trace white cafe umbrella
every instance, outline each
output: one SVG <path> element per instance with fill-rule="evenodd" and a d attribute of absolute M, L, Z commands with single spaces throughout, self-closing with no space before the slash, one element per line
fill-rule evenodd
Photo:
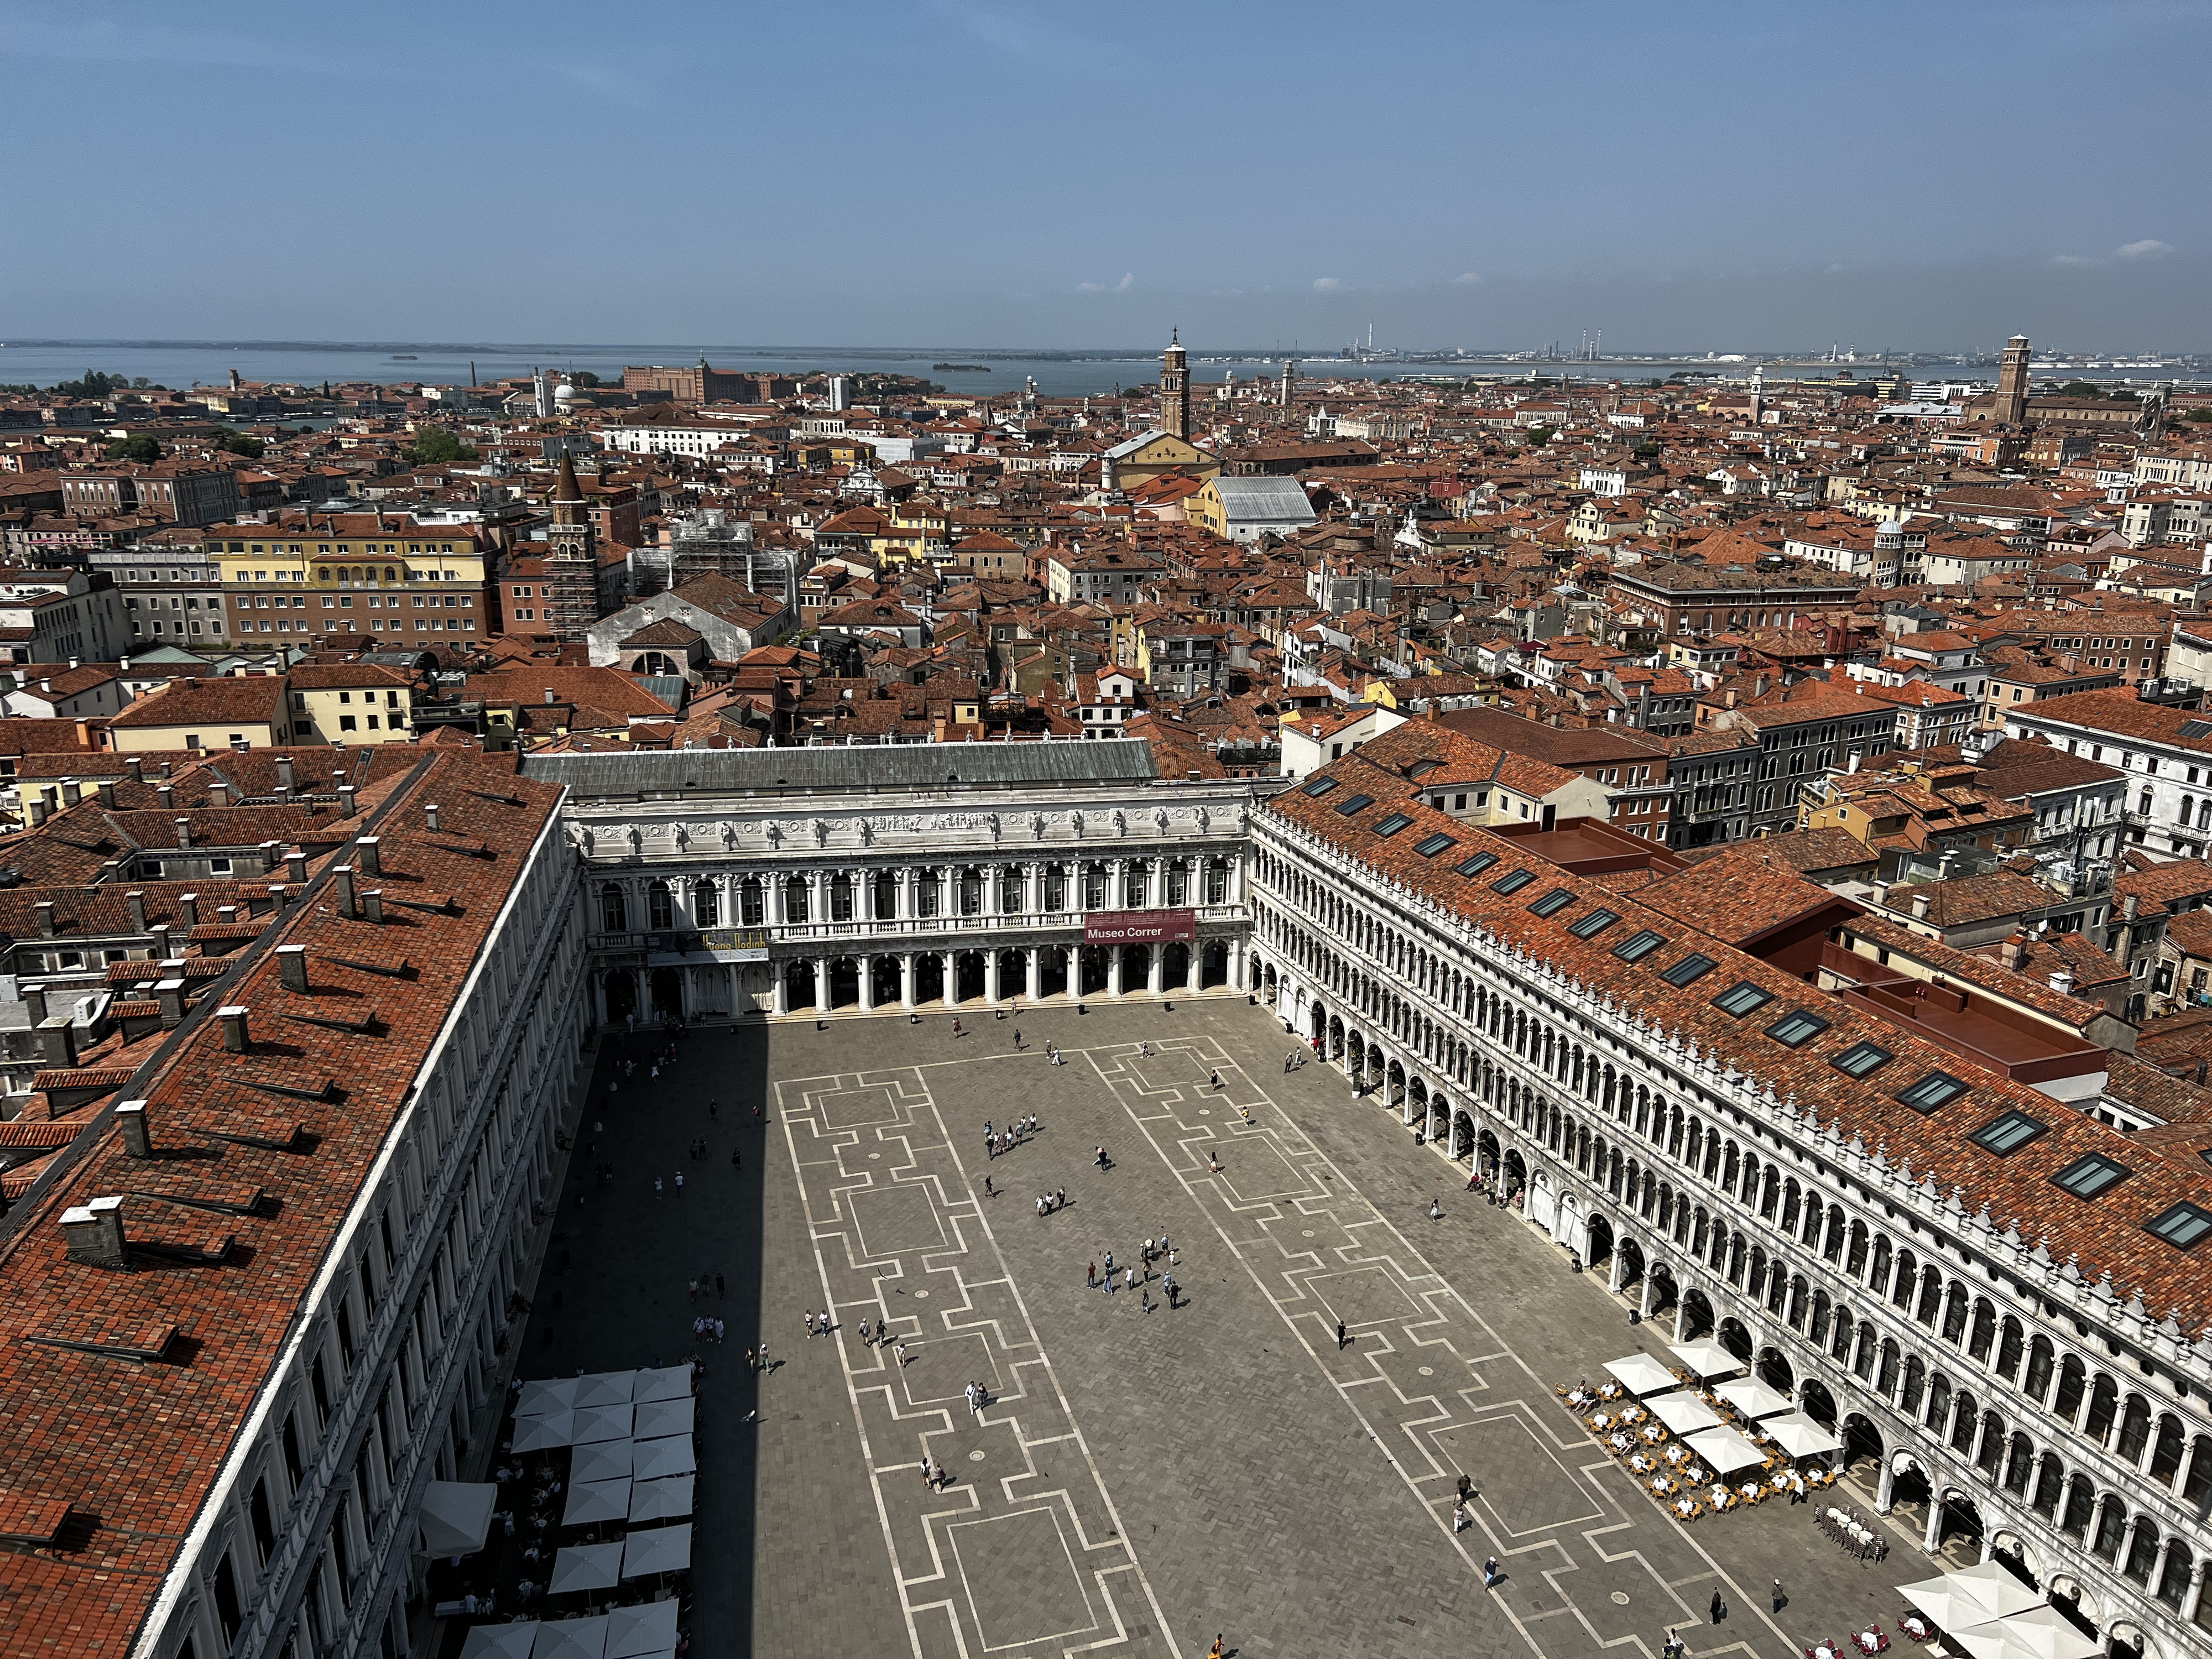
<path fill-rule="evenodd" d="M 641 1370 L 636 1373 L 632 1398 L 637 1403 L 688 1397 L 692 1394 L 693 1366 L 687 1363 L 679 1365 Z"/>
<path fill-rule="evenodd" d="M 630 1438 L 634 1409 L 627 1401 L 617 1406 L 577 1409 L 574 1413 L 574 1442 L 580 1444 Z"/>
<path fill-rule="evenodd" d="M 589 1482 L 629 1476 L 633 1467 L 633 1446 L 629 1440 L 616 1440 L 577 1446 L 572 1459 L 570 1472 L 571 1482 Z"/>
<path fill-rule="evenodd" d="M 460 1659 L 530 1659 L 539 1620 L 523 1620 L 504 1624 L 478 1625 L 468 1630 L 460 1653 Z"/>
<path fill-rule="evenodd" d="M 657 1520 L 680 1518 L 692 1514 L 695 1475 L 686 1474 L 660 1480 L 634 1481 L 630 1486 L 629 1520 L 633 1523 Z"/>
<path fill-rule="evenodd" d="M 557 1408 L 540 1414 L 516 1419 L 512 1445 L 515 1452 L 525 1452 L 548 1449 L 573 1443 L 576 1413 Z"/>
<path fill-rule="evenodd" d="M 645 1403 L 635 1407 L 632 1431 L 635 1437 L 642 1440 L 692 1432 L 695 1426 L 695 1400 L 688 1397 Z"/>
<path fill-rule="evenodd" d="M 541 1415 L 551 1410 L 573 1408 L 579 1381 L 572 1378 L 532 1380 L 524 1382 L 517 1398 L 515 1413 L 517 1417 Z"/>
<path fill-rule="evenodd" d="M 1720 1426 L 1686 1437 L 1682 1443 L 1692 1452 L 1712 1466 L 1716 1472 L 1723 1475 L 1765 1462 L 1765 1454 L 1730 1427 Z"/>
<path fill-rule="evenodd" d="M 554 1594 L 611 1588 L 618 1583 L 623 1546 L 618 1543 L 567 1547 L 558 1550 L 548 1589 Z"/>
<path fill-rule="evenodd" d="M 1724 1347 L 1709 1339 L 1698 1339 L 1687 1343 L 1671 1346 L 1669 1351 L 1680 1359 L 1686 1369 L 1699 1377 L 1706 1379 L 1745 1369 L 1745 1363 L 1737 1358 Z"/>
<path fill-rule="evenodd" d="M 430 1482 L 418 1517 L 425 1554 L 435 1557 L 472 1553 L 483 1547 L 497 1498 L 497 1486 L 490 1483 Z"/>
<path fill-rule="evenodd" d="M 606 1614 L 586 1618 L 544 1621 L 538 1626 L 531 1659 L 604 1659 L 610 1620 Z"/>
<path fill-rule="evenodd" d="M 1721 1419 L 1695 1396 L 1687 1393 L 1679 1393 L 1655 1397 L 1647 1402 L 1647 1407 L 1654 1418 L 1677 1435 L 1686 1435 L 1721 1425 Z"/>
<path fill-rule="evenodd" d="M 636 1371 L 624 1371 L 592 1374 L 576 1379 L 577 1394 L 574 1404 L 580 1408 L 631 1404 Z"/>
<path fill-rule="evenodd" d="M 610 1611 L 605 1659 L 643 1659 L 647 1656 L 672 1650 L 678 1639 L 677 1602 L 672 1599 Z"/>
<path fill-rule="evenodd" d="M 1712 1392 L 1748 1417 L 1759 1419 L 1787 1412 L 1792 1408 L 1790 1398 L 1757 1378 L 1747 1377 L 1719 1383 Z"/>
<path fill-rule="evenodd" d="M 1678 1389 L 1681 1383 L 1662 1365 L 1645 1353 L 1637 1352 L 1605 1364 L 1604 1368 L 1632 1395 L 1642 1396 Z"/>
<path fill-rule="evenodd" d="M 1992 1559 L 1944 1575 L 1957 1588 L 1988 1608 L 1990 1618 L 2010 1617 L 2046 1604 L 2039 1593 L 2031 1589 L 1999 1564 Z"/>
<path fill-rule="evenodd" d="M 1840 1450 L 1843 1443 L 1838 1437 L 1802 1412 L 1792 1412 L 1762 1419 L 1759 1426 L 1774 1439 L 1786 1455 L 1793 1458 L 1825 1455 Z"/>
<path fill-rule="evenodd" d="M 2053 1607 L 2047 1604 L 2032 1607 L 1985 1625 L 1972 1626 L 1960 1636 L 2002 1631 L 2006 1641 L 2016 1650 L 2023 1649 L 2035 1659 L 2094 1659 L 2104 1650 L 2097 1639 L 2085 1636 Z"/>
<path fill-rule="evenodd" d="M 695 1473 L 696 1467 L 692 1437 L 686 1435 L 634 1443 L 634 1474 L 637 1479 L 649 1480 Z"/>
<path fill-rule="evenodd" d="M 568 1489 L 562 1525 L 570 1527 L 627 1519 L 632 1480 L 626 1475 L 617 1478 L 593 1481 L 572 1481 Z"/>
<path fill-rule="evenodd" d="M 691 1559 L 691 1523 L 683 1522 L 629 1532 L 623 1547 L 622 1578 L 631 1579 L 689 1569 Z"/>

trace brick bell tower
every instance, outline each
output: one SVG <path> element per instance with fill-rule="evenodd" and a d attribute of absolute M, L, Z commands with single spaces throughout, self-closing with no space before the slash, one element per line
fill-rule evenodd
<path fill-rule="evenodd" d="M 2015 335 L 2008 340 L 2003 351 L 1991 418 L 2000 423 L 2017 425 L 2024 420 L 2027 396 L 2030 351 L 2028 337 Z"/>
<path fill-rule="evenodd" d="M 1178 331 L 1172 330 L 1170 345 L 1165 349 L 1160 382 L 1161 428 L 1176 438 L 1188 440 L 1190 425 L 1190 386 L 1184 349 L 1180 346 Z"/>

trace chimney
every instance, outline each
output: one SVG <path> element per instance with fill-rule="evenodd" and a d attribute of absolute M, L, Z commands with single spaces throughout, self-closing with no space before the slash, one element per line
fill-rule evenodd
<path fill-rule="evenodd" d="M 2050 987 L 2062 995 L 2070 995 L 2075 987 L 2075 977 L 2069 969 L 2063 967 L 2050 976 Z"/>
<path fill-rule="evenodd" d="M 362 898 L 364 915 L 370 922 L 380 925 L 384 920 L 384 896 L 382 889 L 364 890 Z"/>
<path fill-rule="evenodd" d="M 170 923 L 163 922 L 151 925 L 147 931 L 151 939 L 153 957 L 156 960 L 168 960 L 170 954 L 172 928 Z"/>
<path fill-rule="evenodd" d="M 1923 891 L 1913 894 L 1911 902 L 1911 915 L 1916 919 L 1923 919 L 1927 916 L 1932 900 L 1932 895 Z"/>
<path fill-rule="evenodd" d="M 2017 972 L 2021 966 L 2025 952 L 2025 942 L 2020 935 L 2015 934 L 2009 937 L 2001 944 L 1997 954 L 2000 965 L 2008 970 Z"/>
<path fill-rule="evenodd" d="M 1847 756 L 1846 775 L 1857 773 L 1860 769 L 1863 760 L 1863 751 L 1852 750 Z"/>
<path fill-rule="evenodd" d="M 188 892 L 179 896 L 178 902 L 178 914 L 187 929 L 197 927 L 198 923 L 197 892 Z"/>
<path fill-rule="evenodd" d="M 70 1012 L 48 1014 L 36 1029 L 49 1039 L 42 1047 L 47 1062 L 58 1066 L 75 1066 L 77 1063 L 75 1024 Z"/>
<path fill-rule="evenodd" d="M 217 924 L 227 927 L 234 925 L 239 921 L 239 908 L 235 903 L 220 906 L 217 914 Z"/>
<path fill-rule="evenodd" d="M 147 927 L 147 915 L 145 896 L 143 890 L 131 890 L 125 895 L 131 928 L 134 933 L 143 933 Z"/>
<path fill-rule="evenodd" d="M 272 915 L 281 915 L 290 901 L 290 896 L 287 887 L 281 883 L 270 885 L 267 890 Z"/>
<path fill-rule="evenodd" d="M 334 869 L 340 915 L 349 919 L 356 919 L 359 914 L 355 894 L 355 869 L 351 865 L 340 865 Z"/>
<path fill-rule="evenodd" d="M 179 848 L 189 849 L 192 847 L 191 829 L 189 818 L 181 817 L 174 819 L 178 837 L 177 844 Z"/>
<path fill-rule="evenodd" d="M 275 872 L 282 862 L 284 845 L 281 841 L 271 839 L 259 844 L 258 849 L 260 856 L 263 872 L 267 873 Z"/>
<path fill-rule="evenodd" d="M 2212 1070 L 2212 1062 L 2200 1057 L 2197 1063 L 2195 1080 L 2200 1086 L 2207 1084 L 2208 1070 Z"/>
<path fill-rule="evenodd" d="M 287 754 L 276 757 L 276 764 L 278 792 L 281 797 L 289 799 L 295 787 L 295 763 L 293 756 Z"/>
<path fill-rule="evenodd" d="M 356 854 L 360 868 L 363 873 L 369 875 L 381 875 L 380 852 L 380 836 L 370 836 L 360 838 L 356 844 Z"/>
<path fill-rule="evenodd" d="M 246 1053 L 252 1051 L 248 1028 L 250 1010 L 246 1006 L 231 1005 L 217 1009 L 217 1017 L 222 1024 L 224 1049 L 233 1053 Z"/>
<path fill-rule="evenodd" d="M 82 798 L 82 787 L 78 780 L 73 777 L 65 777 L 61 781 L 61 792 L 63 802 L 65 806 L 76 806 Z"/>
<path fill-rule="evenodd" d="M 44 800 L 34 797 L 26 804 L 26 815 L 29 823 L 34 829 L 43 825 L 48 815 L 47 808 Z"/>
<path fill-rule="evenodd" d="M 101 805 L 104 808 L 112 811 L 118 807 L 117 786 L 113 780 L 101 780 L 97 785 Z"/>
<path fill-rule="evenodd" d="M 556 696 L 553 688 L 548 687 L 544 689 L 544 702 L 545 705 L 551 706 L 556 702 Z"/>
<path fill-rule="evenodd" d="M 46 992 L 43 985 L 22 987 L 20 992 L 21 998 L 29 1012 L 32 1023 L 35 1027 L 46 1018 Z"/>
<path fill-rule="evenodd" d="M 208 786 L 213 805 L 222 807 L 229 804 L 228 799 L 228 787 L 222 780 L 216 780 Z"/>
<path fill-rule="evenodd" d="M 38 932 L 41 937 L 52 938 L 56 935 L 55 904 L 52 902 L 35 902 L 33 908 Z"/>
<path fill-rule="evenodd" d="M 134 1158 L 148 1158 L 153 1155 L 146 1110 L 148 1103 L 143 1099 L 121 1102 L 116 1109 L 116 1121 L 127 1155 Z"/>
<path fill-rule="evenodd" d="M 2137 919 L 2140 902 L 2138 895 L 2130 894 L 2123 896 L 2122 908 L 2122 916 L 2124 921 L 2131 922 Z"/>
<path fill-rule="evenodd" d="M 295 993 L 307 994 L 309 990 L 306 946 L 298 945 L 285 945 L 276 947 L 281 983 L 284 988 Z"/>
<path fill-rule="evenodd" d="M 434 802 L 425 806 L 425 817 L 428 828 L 434 832 L 440 831 L 440 805 Z"/>
<path fill-rule="evenodd" d="M 356 791 L 350 784 L 342 784 L 337 790 L 340 800 L 342 816 L 347 817 L 354 816 L 356 810 Z"/>
<path fill-rule="evenodd" d="M 155 996 L 161 1006 L 160 1020 L 163 1029 L 173 1029 L 180 1024 L 184 1016 L 185 981 L 180 975 L 157 980 L 154 987 Z"/>
<path fill-rule="evenodd" d="M 173 787 L 164 781 L 156 785 L 155 789 L 160 805 L 162 810 L 170 810 L 173 805 Z"/>
<path fill-rule="evenodd" d="M 126 1268 L 130 1263 L 120 1214 L 125 1200 L 119 1194 L 95 1198 L 88 1204 L 66 1209 L 60 1218 L 69 1260 L 82 1264 L 113 1269 Z"/>
<path fill-rule="evenodd" d="M 1878 906 L 1887 907 L 1889 900 L 1891 883 L 1877 879 L 1870 884 L 1872 902 Z"/>
<path fill-rule="evenodd" d="M 124 766 L 129 780 L 134 783 L 142 783 L 143 780 L 143 764 L 142 757 L 135 754 L 124 757 Z"/>
<path fill-rule="evenodd" d="M 307 878 L 307 856 L 303 848 L 294 848 L 287 850 L 284 856 L 287 866 L 288 878 L 293 884 L 304 884 Z"/>

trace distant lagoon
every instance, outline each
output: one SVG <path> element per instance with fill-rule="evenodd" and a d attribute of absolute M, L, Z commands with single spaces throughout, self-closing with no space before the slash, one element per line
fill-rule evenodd
<path fill-rule="evenodd" d="M 0 344 L 0 383 L 51 386 L 94 369 L 180 389 L 224 383 L 234 368 L 247 381 L 307 384 L 362 380 L 452 385 L 486 382 L 526 375 L 535 368 L 592 372 L 614 384 L 625 364 L 689 364 L 702 356 L 698 346 L 635 344 L 36 340 Z M 716 368 L 795 374 L 817 372 L 889 372 L 933 380 L 951 390 L 1013 394 L 1033 377 L 1041 394 L 1060 397 L 1109 394 L 1115 387 L 1157 380 L 1158 353 L 1071 352 L 1030 355 L 964 348 L 707 347 L 705 356 Z M 1688 358 L 1640 362 L 1510 362 L 1496 357 L 1437 361 L 1352 360 L 1316 356 L 1299 359 L 1301 378 L 1376 379 L 1420 375 L 1574 375 L 1577 380 L 1637 381 L 1680 368 L 1741 377 L 1751 366 Z M 1201 382 L 1275 378 L 1282 360 L 1261 352 L 1208 354 L 1192 351 L 1193 378 Z M 1929 358 L 1912 363 L 1916 379 L 1994 380 L 1994 364 Z M 2156 370 L 2086 371 L 2094 377 L 2205 382 L 2212 372 L 2178 365 Z M 1863 380 L 1884 372 L 1879 364 L 1804 364 L 1802 373 L 1820 375 L 1845 366 Z M 932 370 L 940 362 L 982 366 L 988 374 Z"/>

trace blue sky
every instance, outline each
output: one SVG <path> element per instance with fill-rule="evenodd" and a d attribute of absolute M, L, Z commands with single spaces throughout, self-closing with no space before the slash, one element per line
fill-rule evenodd
<path fill-rule="evenodd" d="M 1205 344 L 1332 348 L 1374 325 L 1378 343 L 1519 348 L 1599 329 L 1620 349 L 1990 348 L 2016 330 L 2063 348 L 2212 349 L 2203 297 L 2212 289 L 2198 70 L 2212 43 L 2206 3 L 1676 3 L 1020 5 L 983 0 L 823 5 L 144 4 L 0 1 L 0 77 L 18 141 L 0 208 L 16 248 L 0 265 L 0 336 L 543 340 L 1087 347 L 1155 343 L 1172 324 Z"/>

